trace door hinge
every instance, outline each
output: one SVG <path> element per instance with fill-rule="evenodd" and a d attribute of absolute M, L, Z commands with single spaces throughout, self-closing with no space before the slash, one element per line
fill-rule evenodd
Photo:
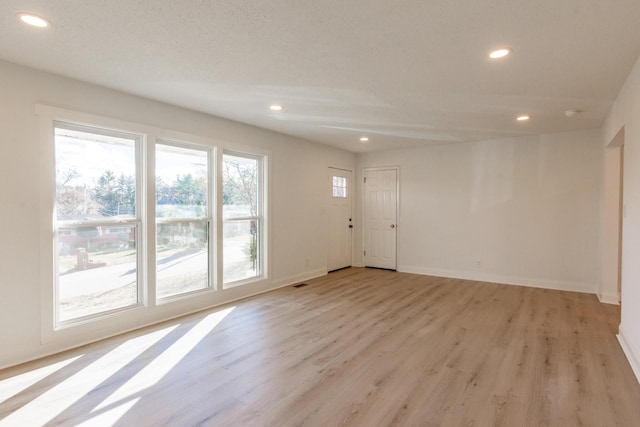
<path fill-rule="evenodd" d="M 364 178 L 364 183 L 368 182 L 367 181 L 367 179 L 365 176 Z"/>
<path fill-rule="evenodd" d="M 363 255 L 366 256 L 366 251 L 363 251 Z"/>

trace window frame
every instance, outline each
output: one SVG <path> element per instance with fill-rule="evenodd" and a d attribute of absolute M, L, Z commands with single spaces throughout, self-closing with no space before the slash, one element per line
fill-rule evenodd
<path fill-rule="evenodd" d="M 220 267 L 219 279 L 223 289 L 228 289 L 255 283 L 268 278 L 268 228 L 267 224 L 268 198 L 268 165 L 269 153 L 246 147 L 224 147 L 221 151 L 219 162 L 219 189 L 221 196 L 224 190 L 223 164 L 225 155 L 255 160 L 257 161 L 257 199 L 258 213 L 254 216 L 241 216 L 230 218 L 225 218 L 223 212 L 223 204 L 222 195 L 218 200 L 220 209 L 219 222 L 221 239 L 219 239 Z M 224 277 L 224 237 L 223 228 L 225 223 L 241 221 L 257 221 L 257 248 L 258 270 L 256 275 L 248 278 L 225 282 Z"/>
<path fill-rule="evenodd" d="M 215 179 L 216 175 L 216 156 L 217 148 L 190 142 L 180 141 L 172 138 L 156 137 L 153 146 L 154 166 L 153 195 L 154 201 L 153 222 L 155 231 L 153 235 L 155 272 L 154 277 L 154 289 L 156 303 L 160 305 L 166 303 L 191 296 L 195 294 L 217 290 L 217 269 L 216 257 L 217 252 L 215 241 L 217 216 L 213 213 L 217 212 L 216 205 Z M 156 210 L 157 206 L 157 191 L 155 187 L 157 149 L 159 145 L 169 146 L 205 152 L 207 156 L 207 216 L 188 218 L 158 218 Z M 207 260 L 208 267 L 207 287 L 160 297 L 158 293 L 157 266 L 157 228 L 159 224 L 177 224 L 186 222 L 207 224 L 208 252 Z"/>
<path fill-rule="evenodd" d="M 55 329 L 60 329 L 116 314 L 123 311 L 127 311 L 144 305 L 144 271 L 141 267 L 145 258 L 145 247 L 141 244 L 145 239 L 142 219 L 144 210 L 142 199 L 144 192 L 143 179 L 144 173 L 142 157 L 145 135 L 134 131 L 126 131 L 100 127 L 99 125 L 86 125 L 67 120 L 53 119 L 52 124 L 54 175 L 53 210 L 53 282 L 53 320 Z M 119 218 L 115 219 L 81 220 L 58 220 L 56 207 L 57 189 L 55 189 L 56 161 L 56 138 L 55 133 L 56 129 L 63 129 L 101 135 L 130 139 L 134 141 L 135 171 L 136 182 L 135 187 L 135 218 L 127 219 Z M 60 228 L 71 229 L 102 227 L 107 228 L 116 226 L 132 226 L 136 231 L 136 303 L 125 306 L 64 320 L 60 320 L 59 256 L 58 237 Z"/>

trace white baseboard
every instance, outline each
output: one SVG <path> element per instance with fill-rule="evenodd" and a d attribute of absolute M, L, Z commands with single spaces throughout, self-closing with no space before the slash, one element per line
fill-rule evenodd
<path fill-rule="evenodd" d="M 469 280 L 512 285 L 533 287 L 547 289 L 596 294 L 597 286 L 594 284 L 587 284 L 575 282 L 559 281 L 497 275 L 480 271 L 476 272 L 464 272 L 440 269 L 436 269 L 405 265 L 398 266 L 398 271 L 402 272 L 448 278 Z"/>
<path fill-rule="evenodd" d="M 624 332 L 622 324 L 619 329 L 619 333 L 617 336 L 619 342 L 623 350 L 632 369 L 635 374 L 638 381 L 640 384 L 640 353 L 634 349 L 633 345 L 628 341 Z"/>
<path fill-rule="evenodd" d="M 603 303 L 607 304 L 620 305 L 620 298 L 618 293 L 597 293 L 597 296 L 600 302 Z"/>
<path fill-rule="evenodd" d="M 284 287 L 298 283 L 304 281 L 309 280 L 326 275 L 327 273 L 326 269 L 318 269 L 312 271 L 306 272 L 299 274 L 286 277 L 272 282 L 271 286 L 268 291 L 260 292 L 261 293 L 267 292 L 279 288 Z"/>

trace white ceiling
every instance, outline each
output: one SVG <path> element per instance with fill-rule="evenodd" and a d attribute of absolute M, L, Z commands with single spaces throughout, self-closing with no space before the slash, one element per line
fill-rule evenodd
<path fill-rule="evenodd" d="M 165 0 L 1 0 L 0 5 L 0 58 L 51 72 L 357 152 L 449 142 L 469 141 L 600 127 L 631 68 L 640 55 L 640 0 L 629 0 Z M 25 26 L 16 19 L 16 13 L 28 11 L 50 19 L 52 27 L 42 31 Z M 513 48 L 511 57 L 496 61 L 487 58 L 488 51 L 504 45 Z M 271 103 L 282 103 L 286 109 L 278 114 L 268 110 Z M 523 112 L 532 115 L 530 122 L 517 123 L 515 117 Z M 562 113 L 569 108 L 585 111 L 569 119 Z M 366 145 L 358 141 L 361 134 L 371 137 Z"/>

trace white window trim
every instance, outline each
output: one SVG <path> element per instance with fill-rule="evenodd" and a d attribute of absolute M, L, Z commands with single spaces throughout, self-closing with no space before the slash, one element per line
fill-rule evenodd
<path fill-rule="evenodd" d="M 147 301 L 146 288 L 146 266 L 140 262 L 141 254 L 146 252 L 145 230 L 140 226 L 140 248 L 138 248 L 139 287 L 138 304 L 74 320 L 57 323 L 56 288 L 55 239 L 55 197 L 56 193 L 55 176 L 55 142 L 54 129 L 57 122 L 69 125 L 132 135 L 140 135 L 136 163 L 138 178 L 142 177 L 146 170 L 146 162 L 142 155 L 145 151 L 149 133 L 139 124 L 38 104 L 35 109 L 39 119 L 40 139 L 41 143 L 40 160 L 41 185 L 40 190 L 40 207 L 51 214 L 41 216 L 40 231 L 40 255 L 41 289 L 40 296 L 41 318 L 41 342 L 46 343 L 66 335 L 72 336 L 79 330 L 86 329 L 89 334 L 97 322 L 107 322 L 117 317 L 127 318 L 124 313 L 138 312 L 144 309 Z M 142 186 L 136 197 L 138 204 L 137 209 L 137 220 L 145 216 L 144 207 L 140 202 L 146 197 L 145 190 Z"/>

